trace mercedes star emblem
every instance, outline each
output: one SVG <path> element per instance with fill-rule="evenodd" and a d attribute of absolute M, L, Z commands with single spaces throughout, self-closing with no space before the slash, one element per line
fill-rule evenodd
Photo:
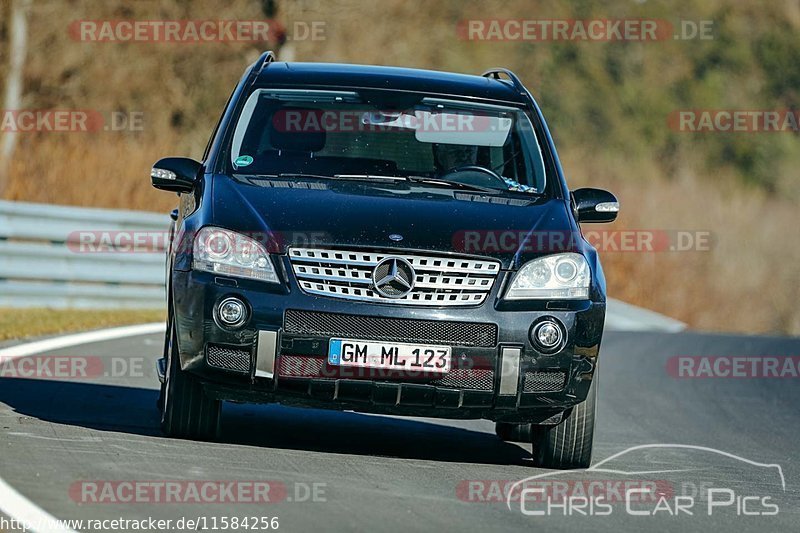
<path fill-rule="evenodd" d="M 380 261 L 376 266 L 373 272 L 372 277 L 373 285 L 376 292 L 383 297 L 395 299 L 402 298 L 408 294 L 413 290 L 416 275 L 414 270 L 410 263 L 404 259 L 399 257 L 387 257 Z"/>

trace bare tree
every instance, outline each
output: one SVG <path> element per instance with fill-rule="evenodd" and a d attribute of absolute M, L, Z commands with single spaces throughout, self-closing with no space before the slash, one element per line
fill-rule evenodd
<path fill-rule="evenodd" d="M 20 109 L 23 89 L 22 84 L 27 45 L 27 16 L 32 0 L 12 0 L 11 4 L 10 29 L 9 62 L 6 81 L 2 112 Z M 9 179 L 9 165 L 15 149 L 18 133 L 8 131 L 3 133 L 0 139 L 0 197 L 4 196 Z"/>

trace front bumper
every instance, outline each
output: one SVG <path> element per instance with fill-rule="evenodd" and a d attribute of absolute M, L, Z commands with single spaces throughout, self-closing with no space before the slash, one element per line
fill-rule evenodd
<path fill-rule="evenodd" d="M 478 307 L 423 308 L 358 302 L 304 294 L 293 281 L 287 286 L 232 279 L 195 271 L 174 271 L 172 277 L 173 308 L 182 368 L 200 378 L 209 394 L 221 399 L 416 416 L 452 418 L 482 418 L 512 423 L 541 422 L 585 400 L 596 366 L 605 313 L 605 301 L 537 302 L 502 302 L 499 298 L 509 274 L 502 271 L 489 298 Z M 451 345 L 453 370 L 447 375 L 380 373 L 363 369 L 332 367 L 327 364 L 328 340 L 333 337 Z M 542 354 L 532 344 L 529 337 L 532 324 L 544 317 L 556 318 L 564 327 L 567 343 L 555 354 Z M 250 308 L 250 318 L 243 328 L 231 331 L 219 326 L 213 315 L 216 304 L 230 295 L 243 299 Z"/>

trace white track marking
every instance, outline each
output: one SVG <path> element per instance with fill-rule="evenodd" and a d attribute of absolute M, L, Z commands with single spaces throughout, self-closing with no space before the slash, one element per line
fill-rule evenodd
<path fill-rule="evenodd" d="M 8 347 L 0 350 L 0 359 L 10 359 L 19 358 L 74 346 L 134 336 L 153 334 L 163 332 L 165 328 L 165 323 L 150 323 L 130 326 L 126 326 L 68 335 Z"/>
<path fill-rule="evenodd" d="M 137 325 L 120 327 L 76 334 L 72 334 L 18 345 L 0 349 L 0 360 L 7 359 L 14 359 L 75 346 L 129 337 L 159 333 L 164 331 L 165 323 L 149 323 Z M 17 521 L 32 526 L 31 531 L 38 533 L 77 533 L 19 493 L 0 477 L 0 512 Z"/>
<path fill-rule="evenodd" d="M 75 531 L 62 524 L 59 520 L 37 506 L 32 502 L 20 494 L 0 477 L 0 510 L 12 519 L 22 524 L 31 526 L 30 531 L 34 531 L 37 533 L 76 533 Z"/>

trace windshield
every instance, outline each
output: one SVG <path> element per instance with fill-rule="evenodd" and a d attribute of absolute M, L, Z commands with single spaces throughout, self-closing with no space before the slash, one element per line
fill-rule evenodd
<path fill-rule="evenodd" d="M 518 108 L 470 103 L 417 96 L 365 97 L 353 92 L 258 89 L 247 100 L 237 123 L 231 143 L 229 163 L 235 173 L 266 175 L 301 174 L 345 178 L 377 178 L 381 177 L 420 178 L 501 191 L 544 192 L 545 169 L 538 142 L 528 116 Z"/>

